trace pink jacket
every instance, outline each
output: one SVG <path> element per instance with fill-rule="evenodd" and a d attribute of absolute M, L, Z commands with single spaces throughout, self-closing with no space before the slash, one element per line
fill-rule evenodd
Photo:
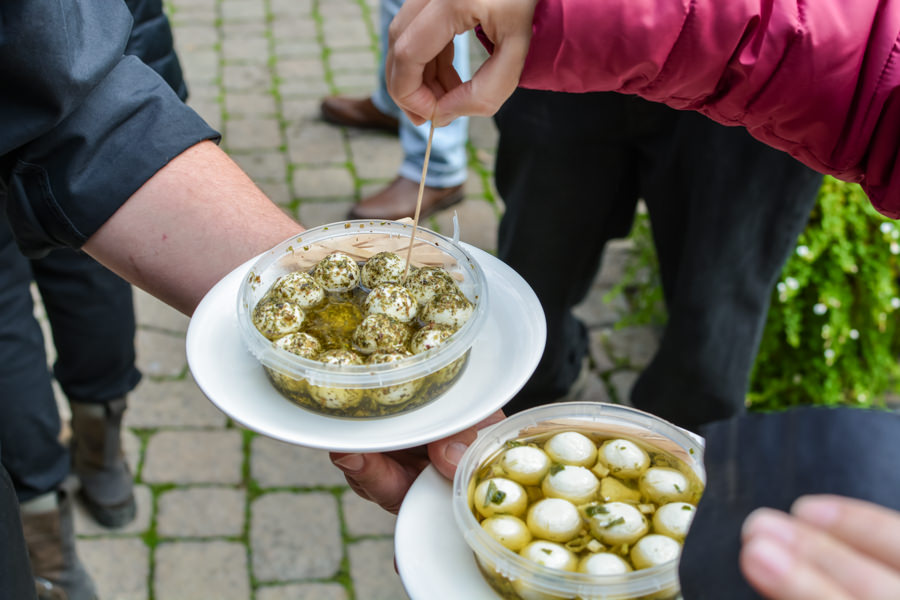
<path fill-rule="evenodd" d="M 571 92 L 612 91 L 634 94 L 680 109 L 696 110 L 723 124 L 744 126 L 761 141 L 787 152 L 814 169 L 861 184 L 878 210 L 889 217 L 900 218 L 900 28 L 900 0 L 540 0 L 534 17 L 534 35 L 520 86 Z"/>

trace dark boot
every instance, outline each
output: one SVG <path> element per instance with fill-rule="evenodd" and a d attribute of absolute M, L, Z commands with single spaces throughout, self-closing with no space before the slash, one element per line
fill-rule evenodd
<path fill-rule="evenodd" d="M 38 597 L 42 600 L 96 600 L 97 596 L 94 583 L 77 556 L 75 548 L 75 539 L 71 497 L 69 492 L 60 490 L 57 494 L 57 507 L 32 513 L 28 508 L 28 502 L 22 506 L 21 515 L 24 535 L 33 573 Z"/>
<path fill-rule="evenodd" d="M 137 511 L 133 491 L 133 477 L 124 456 L 121 441 L 121 424 L 126 405 L 125 397 L 103 404 L 72 403 L 72 452 L 73 470 L 80 480 L 80 495 L 88 511 L 97 522 L 107 527 L 121 527 L 133 520 Z"/>

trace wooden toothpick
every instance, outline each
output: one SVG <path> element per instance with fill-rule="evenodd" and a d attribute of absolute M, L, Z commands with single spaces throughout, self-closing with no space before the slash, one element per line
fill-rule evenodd
<path fill-rule="evenodd" d="M 402 280 L 405 283 L 409 270 L 412 251 L 419 220 L 426 178 L 426 175 L 429 162 L 434 132 L 434 124 L 432 119 L 424 157 L 421 178 L 419 186 L 411 236 L 407 255 L 405 268 Z"/>

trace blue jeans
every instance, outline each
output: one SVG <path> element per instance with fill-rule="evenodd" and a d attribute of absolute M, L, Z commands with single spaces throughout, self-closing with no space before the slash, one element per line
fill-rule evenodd
<path fill-rule="evenodd" d="M 382 59 L 380 65 L 378 86 L 372 98 L 374 104 L 381 112 L 397 117 L 400 123 L 399 135 L 404 154 L 404 160 L 398 172 L 400 176 L 416 182 L 420 181 L 430 126 L 428 122 L 417 127 L 405 116 L 389 95 L 386 88 L 384 58 L 387 54 L 388 30 L 390 23 L 402 4 L 402 0 L 381 0 L 380 7 L 381 42 Z M 468 130 L 468 118 L 459 118 L 447 126 L 435 130 L 426 178 L 426 185 L 433 187 L 450 187 L 462 184 L 467 178 L 467 165 L 466 146 Z M 468 34 L 457 35 L 454 41 L 454 67 L 464 81 L 470 78 Z"/>

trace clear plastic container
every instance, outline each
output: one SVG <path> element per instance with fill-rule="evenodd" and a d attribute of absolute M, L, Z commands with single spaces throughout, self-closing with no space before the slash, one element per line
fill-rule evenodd
<path fill-rule="evenodd" d="M 427 229 L 418 227 L 410 261 L 412 266 L 441 266 L 455 279 L 461 291 L 475 305 L 471 317 L 445 342 L 424 352 L 390 363 L 353 365 L 332 365 L 301 357 L 276 346 L 256 329 L 252 321 L 252 310 L 279 277 L 294 271 L 308 272 L 323 257 L 335 251 L 345 252 L 361 263 L 381 251 L 391 251 L 406 259 L 413 226 L 402 222 L 388 221 L 344 221 L 321 226 L 284 241 L 261 256 L 252 266 L 238 293 L 237 308 L 239 325 L 245 344 L 262 365 L 275 388 L 288 399 L 315 412 L 348 418 L 376 418 L 406 412 L 436 399 L 462 375 L 471 347 L 483 326 L 487 309 L 487 287 L 482 269 L 462 246 L 450 239 Z M 382 401 L 395 392 L 410 399 L 394 403 Z M 327 398 L 348 399 L 352 400 L 336 407 Z"/>
<path fill-rule="evenodd" d="M 696 474 L 701 483 L 705 485 L 702 439 L 650 414 L 624 406 L 595 402 L 571 402 L 547 405 L 523 411 L 483 431 L 467 451 L 460 463 L 454 480 L 452 501 L 455 520 L 467 543 L 474 553 L 479 567 L 486 580 L 503 598 L 521 600 L 548 600 L 567 599 L 590 600 L 623 600 L 638 599 L 669 600 L 680 598 L 677 560 L 624 574 L 600 576 L 552 569 L 524 558 L 500 544 L 483 529 L 473 513 L 472 497 L 479 469 L 504 449 L 510 440 L 542 439 L 560 431 L 576 431 L 608 437 L 627 437 L 675 456 Z"/>

